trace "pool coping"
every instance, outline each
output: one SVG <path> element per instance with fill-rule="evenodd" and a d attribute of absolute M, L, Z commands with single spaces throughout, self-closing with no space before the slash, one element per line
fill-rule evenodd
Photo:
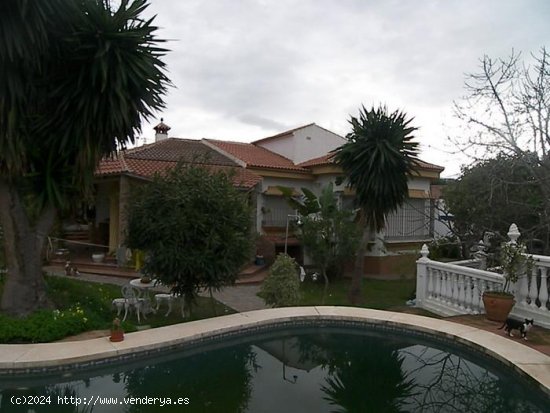
<path fill-rule="evenodd" d="M 126 334 L 124 342 L 112 343 L 105 337 L 81 341 L 31 344 L 0 344 L 0 376 L 7 377 L 14 375 L 55 372 L 75 367 L 89 367 L 107 365 L 111 362 L 134 358 L 135 355 L 168 348 L 183 347 L 184 344 L 200 342 L 216 336 L 223 337 L 241 332 L 284 323 L 315 321 L 344 321 L 378 325 L 415 331 L 461 343 L 493 358 L 512 368 L 538 385 L 550 397 L 550 357 L 538 351 L 525 346 L 511 339 L 473 327 L 442 320 L 409 314 L 351 307 L 317 306 L 313 307 L 289 307 L 251 311 L 130 333 Z"/>

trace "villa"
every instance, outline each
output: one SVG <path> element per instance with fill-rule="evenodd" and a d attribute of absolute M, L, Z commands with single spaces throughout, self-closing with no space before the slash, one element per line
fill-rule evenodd
<path fill-rule="evenodd" d="M 95 176 L 96 197 L 92 231 L 95 243 L 109 246 L 111 252 L 124 243 L 124 235 L 126 227 L 125 209 L 131 187 L 151 179 L 154 175 L 174 166 L 179 161 L 198 163 L 211 168 L 236 171 L 233 178 L 235 186 L 247 194 L 254 210 L 254 230 L 273 246 L 274 252 L 282 252 L 286 243 L 289 253 L 300 261 L 307 260 L 297 239 L 292 236 L 286 237 L 286 225 L 295 213 L 287 204 L 278 186 L 292 187 L 297 195 L 301 193 L 300 188 L 307 188 L 317 195 L 327 183 L 333 183 L 335 192 L 341 206 L 353 207 L 354 193 L 342 184 L 336 186 L 335 181 L 343 172 L 333 161 L 331 152 L 344 143 L 344 138 L 313 123 L 248 143 L 209 139 L 184 139 L 168 137 L 169 127 L 162 121 L 155 128 L 155 142 L 119 152 L 116 158 L 103 160 L 97 168 Z M 439 177 L 444 168 L 422 161 L 409 180 L 409 193 L 405 205 L 389 217 L 386 229 L 373 240 L 378 247 L 371 250 L 365 258 L 367 268 L 379 273 L 392 274 L 405 262 L 413 263 L 420 246 L 434 237 L 433 201 L 431 197 L 430 184 Z"/>

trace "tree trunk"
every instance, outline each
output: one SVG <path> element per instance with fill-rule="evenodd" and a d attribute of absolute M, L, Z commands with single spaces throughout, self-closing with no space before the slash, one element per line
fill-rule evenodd
<path fill-rule="evenodd" d="M 0 220 L 4 233 L 4 246 L 7 270 L 0 306 L 1 311 L 11 316 L 22 317 L 26 316 L 38 309 L 49 308 L 51 304 L 47 296 L 45 282 L 42 271 L 42 261 L 41 256 L 45 239 L 52 227 L 56 212 L 53 206 L 45 207 L 34 226 L 31 227 L 23 204 L 15 186 L 11 185 L 0 179 Z"/>
<path fill-rule="evenodd" d="M 329 284 L 329 280 L 326 271 L 326 267 L 323 267 L 322 270 L 322 274 L 324 281 L 324 287 L 322 299 L 321 304 L 324 305 L 325 303 L 326 298 L 328 290 Z"/>
<path fill-rule="evenodd" d="M 363 232 L 361 240 L 358 248 L 357 255 L 355 260 L 354 273 L 353 271 L 351 286 L 349 294 L 349 299 L 352 305 L 357 305 L 362 304 L 363 299 L 362 294 L 362 280 L 364 276 L 364 259 L 371 233 L 368 227 L 365 225 L 363 228 Z"/>

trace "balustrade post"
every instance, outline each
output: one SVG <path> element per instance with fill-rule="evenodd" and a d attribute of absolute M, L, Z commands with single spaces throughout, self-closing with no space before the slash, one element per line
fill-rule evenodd
<path fill-rule="evenodd" d="M 473 301 L 473 289 L 472 280 L 470 276 L 465 276 L 464 285 L 464 307 L 467 313 L 472 313 L 473 311 L 472 305 Z"/>
<path fill-rule="evenodd" d="M 453 306 L 458 307 L 460 306 L 460 290 L 459 292 L 460 286 L 460 276 L 457 274 L 450 273 L 451 279 L 452 279 L 452 283 L 451 284 L 453 289 L 452 294 L 452 296 Z"/>
<path fill-rule="evenodd" d="M 529 275 L 525 274 L 524 276 L 519 277 L 518 281 L 519 287 L 518 285 L 518 290 L 515 296 L 518 305 L 523 306 L 528 306 L 530 300 L 529 285 Z M 532 269 L 536 272 L 536 267 Z"/>
<path fill-rule="evenodd" d="M 539 295 L 537 281 L 537 269 L 538 268 L 534 267 L 531 275 L 531 279 L 529 291 L 530 303 L 530 307 L 534 308 L 538 308 L 536 301 Z"/>
<path fill-rule="evenodd" d="M 481 310 L 481 295 L 480 284 L 482 282 L 478 279 L 472 279 L 472 313 L 475 314 L 479 314 Z"/>
<path fill-rule="evenodd" d="M 442 303 L 446 303 L 448 300 L 447 291 L 448 293 L 447 286 L 447 272 L 443 270 L 440 270 L 441 277 L 440 281 L 441 283 L 440 287 L 441 289 L 440 294 L 440 298 Z"/>
<path fill-rule="evenodd" d="M 487 285 L 488 283 L 484 280 L 479 280 L 479 298 L 480 296 L 479 304 L 480 312 L 483 313 L 485 312 L 483 301 L 481 298 L 483 295 L 483 294 L 487 289 Z"/>
<path fill-rule="evenodd" d="M 452 283 L 452 279 L 451 275 L 449 271 L 445 271 L 446 287 L 446 293 L 445 295 L 446 299 L 445 301 L 449 306 L 453 304 L 453 294 Z"/>
<path fill-rule="evenodd" d="M 432 300 L 434 297 L 434 280 L 435 276 L 434 274 L 435 270 L 431 268 L 428 268 L 428 299 Z"/>
<path fill-rule="evenodd" d="M 463 310 L 465 309 L 465 302 L 466 300 L 465 295 L 466 297 L 465 288 L 465 276 L 461 274 L 460 276 L 459 274 L 458 287 L 458 304 L 460 309 Z"/>
<path fill-rule="evenodd" d="M 434 292 L 435 290 L 434 298 L 439 301 L 441 300 L 442 287 L 442 274 L 441 270 L 437 269 L 435 275 L 435 283 Z"/>
<path fill-rule="evenodd" d="M 548 268 L 546 267 L 542 267 L 540 268 L 541 272 L 541 279 L 539 296 L 540 304 L 541 302 L 540 309 L 543 311 L 549 311 L 547 306 L 549 297 L 548 286 L 547 282 L 548 274 Z"/>
<path fill-rule="evenodd" d="M 428 245 L 424 244 L 420 252 L 421 256 L 417 261 L 417 272 L 416 295 L 416 306 L 421 307 L 426 299 L 427 279 L 427 266 L 431 260 L 428 258 L 429 252 Z"/>

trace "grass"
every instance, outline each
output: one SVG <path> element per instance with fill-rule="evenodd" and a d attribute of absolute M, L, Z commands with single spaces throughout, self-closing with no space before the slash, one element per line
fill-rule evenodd
<path fill-rule="evenodd" d="M 49 342 L 88 331 L 110 329 L 113 320 L 116 316 L 116 312 L 111 306 L 112 299 L 122 297 L 120 286 L 109 284 L 94 283 L 65 277 L 47 276 L 46 280 L 49 296 L 55 305 L 55 310 L 41 310 L 24 319 L 16 319 L 0 314 L 0 343 Z M 168 317 L 164 317 L 165 307 L 157 314 L 149 314 L 146 320 L 142 319 L 141 326 L 156 327 L 213 317 L 235 312 L 222 304 L 209 298 L 198 297 L 193 309 L 192 315 L 182 319 L 179 309 L 173 311 Z M 123 329 L 127 332 L 136 331 L 140 325 L 132 312 L 123 324 Z"/>
<path fill-rule="evenodd" d="M 383 310 L 399 311 L 432 316 L 434 315 L 426 311 L 407 306 L 406 301 L 414 297 L 416 283 L 416 279 L 383 280 L 364 279 L 362 287 L 363 300 L 361 307 Z M 337 279 L 330 283 L 324 303 L 322 302 L 324 286 L 324 283 L 320 281 L 314 282 L 310 280 L 306 280 L 301 286 L 301 296 L 300 305 L 304 306 L 313 305 L 347 306 L 351 305 L 349 301 L 348 296 L 351 281 L 348 279 Z"/>

